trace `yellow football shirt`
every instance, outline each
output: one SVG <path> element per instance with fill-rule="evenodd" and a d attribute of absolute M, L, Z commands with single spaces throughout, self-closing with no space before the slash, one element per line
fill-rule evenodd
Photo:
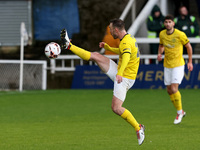
<path fill-rule="evenodd" d="M 183 55 L 183 45 L 186 45 L 189 41 L 185 33 L 177 29 L 174 29 L 174 32 L 172 34 L 168 35 L 166 29 L 165 29 L 161 31 L 159 35 L 160 40 L 160 44 L 164 46 L 164 51 L 165 55 L 164 60 L 164 67 L 168 68 L 172 68 L 184 65 L 185 63 L 185 62 L 182 55 Z"/>
<path fill-rule="evenodd" d="M 133 79 L 135 80 L 136 78 L 139 66 L 140 57 L 139 56 L 139 49 L 135 38 L 129 34 L 126 34 L 120 42 L 119 49 L 119 57 L 118 68 L 118 72 L 117 74 L 129 79 Z M 122 60 L 124 54 L 126 54 L 127 53 L 131 55 L 129 56 L 127 54 L 124 60 L 123 58 Z M 127 57 L 127 56 L 131 58 L 130 59 L 126 59 Z M 123 68 L 125 69 L 120 69 Z"/>

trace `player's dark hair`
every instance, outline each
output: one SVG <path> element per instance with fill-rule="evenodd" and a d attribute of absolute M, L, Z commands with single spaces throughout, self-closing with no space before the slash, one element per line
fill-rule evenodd
<path fill-rule="evenodd" d="M 164 20 L 170 20 L 174 21 L 174 16 L 172 15 L 168 15 L 166 16 L 165 16 Z"/>
<path fill-rule="evenodd" d="M 124 21 L 123 21 L 120 19 L 115 18 L 115 19 L 110 20 L 110 24 L 111 22 L 113 26 L 115 29 L 115 27 L 119 29 L 120 30 L 121 30 L 125 29 L 125 25 Z"/>

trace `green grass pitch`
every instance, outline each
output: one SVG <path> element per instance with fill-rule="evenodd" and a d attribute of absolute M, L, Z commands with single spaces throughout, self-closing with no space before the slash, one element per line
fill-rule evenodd
<path fill-rule="evenodd" d="M 0 150 L 133 150 L 199 150 L 200 148 L 200 94 L 199 90 L 185 90 L 180 90 L 182 97 L 183 107 L 187 114 L 180 125 L 175 125 L 173 123 L 176 115 L 176 111 L 169 99 L 166 90 L 130 90 L 123 106 L 130 110 L 139 123 L 145 124 L 146 129 L 145 133 L 146 137 L 144 142 L 140 147 L 138 144 L 135 131 L 128 123 L 112 112 L 111 108 L 112 90 L 57 90 L 37 91 L 11 92 L 0 92 Z"/>

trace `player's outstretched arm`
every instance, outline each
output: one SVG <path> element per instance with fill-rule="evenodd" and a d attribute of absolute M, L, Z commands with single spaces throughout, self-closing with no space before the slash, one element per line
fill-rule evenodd
<path fill-rule="evenodd" d="M 104 42 L 100 42 L 99 45 L 100 48 L 105 48 L 103 49 L 111 51 L 117 54 L 119 54 L 119 48 L 115 48 L 111 47 L 106 43 Z"/>
<path fill-rule="evenodd" d="M 162 61 L 162 54 L 164 51 L 164 46 L 160 44 L 158 50 L 158 54 L 157 59 L 158 61 Z"/>
<path fill-rule="evenodd" d="M 192 47 L 190 43 L 188 43 L 184 46 L 187 48 L 188 58 L 188 60 L 187 67 L 189 71 L 192 71 L 193 70 L 192 57 Z"/>

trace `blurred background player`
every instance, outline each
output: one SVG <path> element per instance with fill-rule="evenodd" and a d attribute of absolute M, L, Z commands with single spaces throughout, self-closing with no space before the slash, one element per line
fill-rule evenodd
<path fill-rule="evenodd" d="M 119 47 L 120 41 L 119 39 L 114 39 L 110 32 L 110 28 L 111 27 L 107 26 L 105 35 L 102 41 L 108 44 L 110 47 L 117 48 Z M 108 50 L 105 50 L 104 54 L 107 55 L 115 55 L 117 54 L 113 52 Z"/>
<path fill-rule="evenodd" d="M 156 4 L 152 10 L 151 15 L 148 17 L 147 21 L 148 37 L 149 38 L 154 38 L 159 37 L 159 35 L 160 31 L 164 29 L 164 23 L 163 25 L 164 20 L 164 16 L 163 16 L 161 11 L 160 10 L 160 9 Z M 150 44 L 150 53 L 153 54 L 157 54 L 157 49 L 158 51 L 159 44 Z M 154 60 L 153 58 L 152 63 L 155 63 L 155 59 Z"/>
<path fill-rule="evenodd" d="M 92 61 L 96 62 L 100 69 L 110 77 L 110 79 L 114 81 L 114 86 L 112 102 L 112 109 L 114 113 L 120 116 L 124 119 L 131 125 L 133 126 L 136 132 L 138 140 L 140 146 L 143 142 L 145 137 L 144 132 L 144 126 L 138 123 L 130 111 L 123 107 L 122 106 L 126 97 L 127 91 L 134 85 L 138 70 L 139 66 L 140 57 L 139 56 L 139 50 L 135 38 L 126 32 L 125 25 L 123 21 L 119 19 L 112 19 L 109 24 L 110 32 L 114 39 L 119 39 L 121 40 L 119 48 L 112 48 L 107 44 L 103 42 L 99 42 L 99 47 L 104 49 L 109 50 L 119 55 L 119 60 L 118 65 L 113 61 L 97 52 L 90 52 L 76 46 L 71 43 L 68 37 L 66 30 L 64 28 L 61 32 L 62 47 L 65 49 L 70 50 L 81 58 L 87 61 L 91 60 Z"/>
<path fill-rule="evenodd" d="M 158 58 L 157 56 L 158 61 L 162 61 L 162 53 L 165 52 L 164 63 L 164 82 L 167 87 L 167 91 L 170 97 L 170 99 L 177 110 L 177 115 L 174 121 L 174 124 L 178 124 L 183 120 L 181 119 L 185 116 L 186 112 L 184 112 L 182 108 L 182 104 L 181 95 L 178 89 L 179 85 L 182 81 L 184 74 L 184 69 L 185 63 L 182 55 L 183 53 L 183 45 L 187 48 L 188 56 L 189 56 L 187 66 L 188 70 L 191 71 L 193 70 L 192 57 L 192 48 L 187 37 L 185 33 L 174 28 L 175 23 L 174 22 L 174 17 L 170 15 L 169 15 L 165 17 L 164 25 L 166 29 L 160 32 L 159 39 L 160 37 L 160 43 L 158 51 Z"/>
<path fill-rule="evenodd" d="M 184 32 L 187 36 L 188 37 L 194 37 L 198 38 L 199 36 L 199 26 L 195 17 L 196 16 L 189 15 L 187 8 L 185 6 L 181 6 L 179 9 L 179 16 L 174 19 L 175 24 L 175 28 L 179 29 L 179 30 Z M 193 49 L 194 52 L 195 50 L 195 44 L 191 44 Z M 185 47 L 183 53 L 186 54 L 187 54 L 187 51 Z"/>

